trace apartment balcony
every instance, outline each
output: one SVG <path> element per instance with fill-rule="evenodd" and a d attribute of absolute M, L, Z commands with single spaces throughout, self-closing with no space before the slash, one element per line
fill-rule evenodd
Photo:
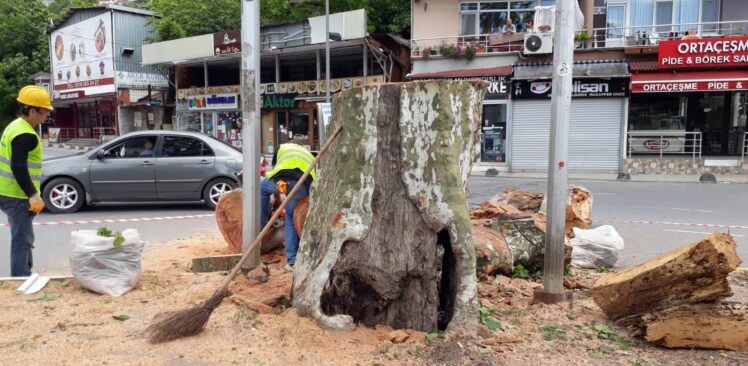
<path fill-rule="evenodd" d="M 599 28 L 575 32 L 575 48 L 580 49 L 605 49 L 633 47 L 650 47 L 654 48 L 663 40 L 676 40 L 692 38 L 714 38 L 738 36 L 748 36 L 748 20 L 738 21 L 684 23 L 657 25 Z M 431 58 L 453 58 L 470 60 L 476 56 L 487 55 L 515 54 L 519 52 L 524 52 L 524 40 L 526 33 L 500 34 L 496 33 L 459 36 L 415 39 L 411 40 L 411 58 L 425 60 Z"/>

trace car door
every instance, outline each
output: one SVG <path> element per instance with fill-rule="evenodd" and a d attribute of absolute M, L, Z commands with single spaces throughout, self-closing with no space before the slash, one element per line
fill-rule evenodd
<path fill-rule="evenodd" d="M 158 135 L 140 135 L 125 139 L 104 148 L 96 153 L 95 158 L 91 163 L 89 176 L 94 197 L 98 201 L 151 201 L 157 199 L 155 166 L 156 162 L 155 148 L 158 141 Z"/>
<path fill-rule="evenodd" d="M 197 200 L 201 198 L 203 185 L 207 179 L 211 177 L 215 162 L 215 157 L 213 152 L 205 142 L 196 137 L 181 135 L 164 135 L 156 167 L 156 188 L 160 200 Z"/>

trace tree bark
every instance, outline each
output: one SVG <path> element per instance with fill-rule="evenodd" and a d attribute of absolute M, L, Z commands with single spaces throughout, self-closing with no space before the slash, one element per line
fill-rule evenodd
<path fill-rule="evenodd" d="M 736 269 L 741 262 L 736 252 L 736 244 L 730 235 L 715 232 L 700 242 L 669 252 L 658 258 L 616 273 L 610 273 L 599 279 L 592 289 L 592 296 L 597 305 L 603 310 L 608 317 L 614 320 L 629 316 L 633 316 L 650 312 L 655 309 L 663 309 L 689 303 L 712 302 L 726 298 L 733 295 L 727 279 L 728 274 Z"/>
<path fill-rule="evenodd" d="M 479 146 L 477 138 L 485 83 L 478 81 L 463 82 L 417 82 L 356 88 L 336 95 L 333 106 L 333 124 L 344 123 L 344 130 L 327 155 L 311 191 L 309 210 L 301 240 L 294 273 L 293 304 L 301 314 L 315 318 L 321 326 L 337 329 L 352 329 L 357 322 L 367 325 L 385 324 L 398 328 L 410 328 L 428 332 L 440 329 L 473 329 L 478 323 L 475 258 L 466 194 L 468 177 Z M 444 255 L 439 263 L 436 246 L 443 246 Z"/>

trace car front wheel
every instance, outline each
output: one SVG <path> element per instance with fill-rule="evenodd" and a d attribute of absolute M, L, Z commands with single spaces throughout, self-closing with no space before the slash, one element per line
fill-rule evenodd
<path fill-rule="evenodd" d="M 206 204 L 209 209 L 214 210 L 218 202 L 223 195 L 233 190 L 236 186 L 236 182 L 230 179 L 226 178 L 218 178 L 208 183 L 204 189 L 203 194 L 203 198 Z"/>
<path fill-rule="evenodd" d="M 85 194 L 83 189 L 79 183 L 69 178 L 56 178 L 46 185 L 42 193 L 46 208 L 53 213 L 70 213 L 78 211 L 83 206 L 85 199 Z"/>

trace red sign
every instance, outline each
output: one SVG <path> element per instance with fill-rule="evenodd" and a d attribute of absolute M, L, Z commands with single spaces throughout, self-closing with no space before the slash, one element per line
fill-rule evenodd
<path fill-rule="evenodd" d="M 59 98 L 57 99 L 62 100 L 75 99 L 80 98 L 85 96 L 85 92 L 83 91 L 76 91 L 74 92 L 60 93 Z"/>
<path fill-rule="evenodd" d="M 110 78 L 106 78 L 90 80 L 75 82 L 64 84 L 55 84 L 54 89 L 58 91 L 73 89 L 77 89 L 105 85 L 114 85 L 114 78 L 112 77 Z"/>
<path fill-rule="evenodd" d="M 706 39 L 680 40 L 669 41 L 665 40 L 659 42 L 659 56 L 658 66 L 661 68 L 694 68 L 705 67 L 709 68 L 716 67 L 748 66 L 748 36 L 743 36 L 739 37 L 713 38 Z"/>
<path fill-rule="evenodd" d="M 717 91 L 742 90 L 748 90 L 748 78 L 741 80 L 719 81 L 663 81 L 641 82 L 632 82 L 632 93 L 649 93 L 672 92 Z"/>

